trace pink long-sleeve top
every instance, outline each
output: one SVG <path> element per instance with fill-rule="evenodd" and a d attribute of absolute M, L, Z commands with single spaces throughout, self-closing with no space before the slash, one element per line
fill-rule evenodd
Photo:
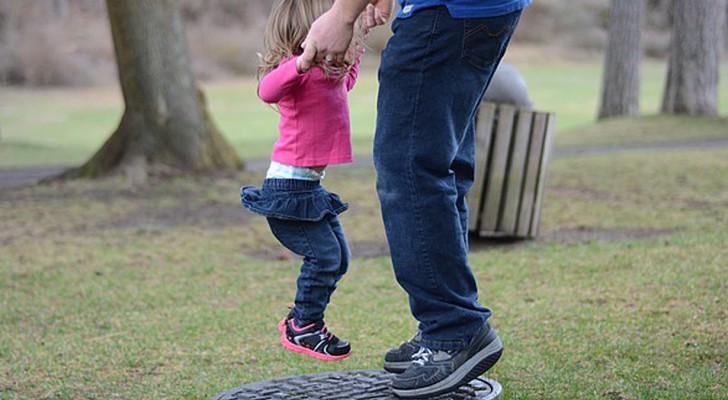
<path fill-rule="evenodd" d="M 329 76 L 320 68 L 314 67 L 303 73 L 298 73 L 296 66 L 296 56 L 283 62 L 276 68 L 263 77 L 259 86 L 259 96 L 265 103 L 277 103 L 280 113 L 279 138 L 275 144 L 271 159 L 282 164 L 305 167 L 349 163 L 353 161 L 351 141 L 348 93 L 354 86 L 358 75 L 360 56 L 343 79 L 336 76 Z"/>

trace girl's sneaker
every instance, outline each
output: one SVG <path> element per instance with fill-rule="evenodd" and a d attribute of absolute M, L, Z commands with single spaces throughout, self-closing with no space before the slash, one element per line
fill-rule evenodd
<path fill-rule="evenodd" d="M 291 351 L 299 352 L 314 358 L 325 361 L 333 361 L 340 360 L 347 357 L 351 354 L 351 347 L 349 343 L 338 338 L 328 330 L 323 320 L 312 323 L 302 327 L 297 326 L 294 318 L 290 315 L 280 322 L 278 327 L 281 334 L 281 343 L 284 348 Z"/>

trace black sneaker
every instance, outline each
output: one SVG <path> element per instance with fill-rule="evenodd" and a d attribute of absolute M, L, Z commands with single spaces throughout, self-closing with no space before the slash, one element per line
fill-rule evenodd
<path fill-rule="evenodd" d="M 392 390 L 398 398 L 409 399 L 428 398 L 452 391 L 487 371 L 496 363 L 502 354 L 503 346 L 501 340 L 493 329 L 486 323 L 472 340 L 468 348 L 460 351 L 436 351 L 421 347 L 412 357 L 412 365 L 404 372 L 393 377 Z"/>
<path fill-rule="evenodd" d="M 328 330 L 323 320 L 308 324 L 302 327 L 298 327 L 294 318 L 290 316 L 280 322 L 278 327 L 281 334 L 281 343 L 285 349 L 296 352 L 299 352 L 314 358 L 325 361 L 333 361 L 340 360 L 347 357 L 351 354 L 351 348 L 349 343 L 338 338 Z"/>
<path fill-rule="evenodd" d="M 399 348 L 389 350 L 385 355 L 384 369 L 388 372 L 393 373 L 403 373 L 412 363 L 412 357 L 420 348 L 421 333 L 419 330 L 413 338 L 408 341 L 401 344 Z"/>

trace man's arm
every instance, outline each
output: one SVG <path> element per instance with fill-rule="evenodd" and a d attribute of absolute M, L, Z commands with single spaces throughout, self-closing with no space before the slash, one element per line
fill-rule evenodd
<path fill-rule="evenodd" d="M 367 6 L 371 4 L 378 9 L 384 21 L 388 20 L 392 10 L 393 0 L 336 0 L 332 8 L 315 21 L 303 43 L 304 49 L 300 66 L 304 71 L 310 68 L 314 63 L 319 62 L 328 56 L 332 57 L 336 60 L 340 60 L 344 55 L 352 39 L 354 24 Z"/>

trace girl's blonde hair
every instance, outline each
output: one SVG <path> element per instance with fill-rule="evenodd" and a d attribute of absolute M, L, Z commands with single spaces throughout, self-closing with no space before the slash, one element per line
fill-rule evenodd
<path fill-rule="evenodd" d="M 275 0 L 264 34 L 264 54 L 259 54 L 260 64 L 258 71 L 259 79 L 275 68 L 284 60 L 302 53 L 301 45 L 314 21 L 333 6 L 335 0 Z M 356 35 L 344 60 L 344 65 L 329 65 L 324 63 L 319 66 L 328 74 L 344 76 L 353 63 L 356 49 L 361 41 Z"/>

